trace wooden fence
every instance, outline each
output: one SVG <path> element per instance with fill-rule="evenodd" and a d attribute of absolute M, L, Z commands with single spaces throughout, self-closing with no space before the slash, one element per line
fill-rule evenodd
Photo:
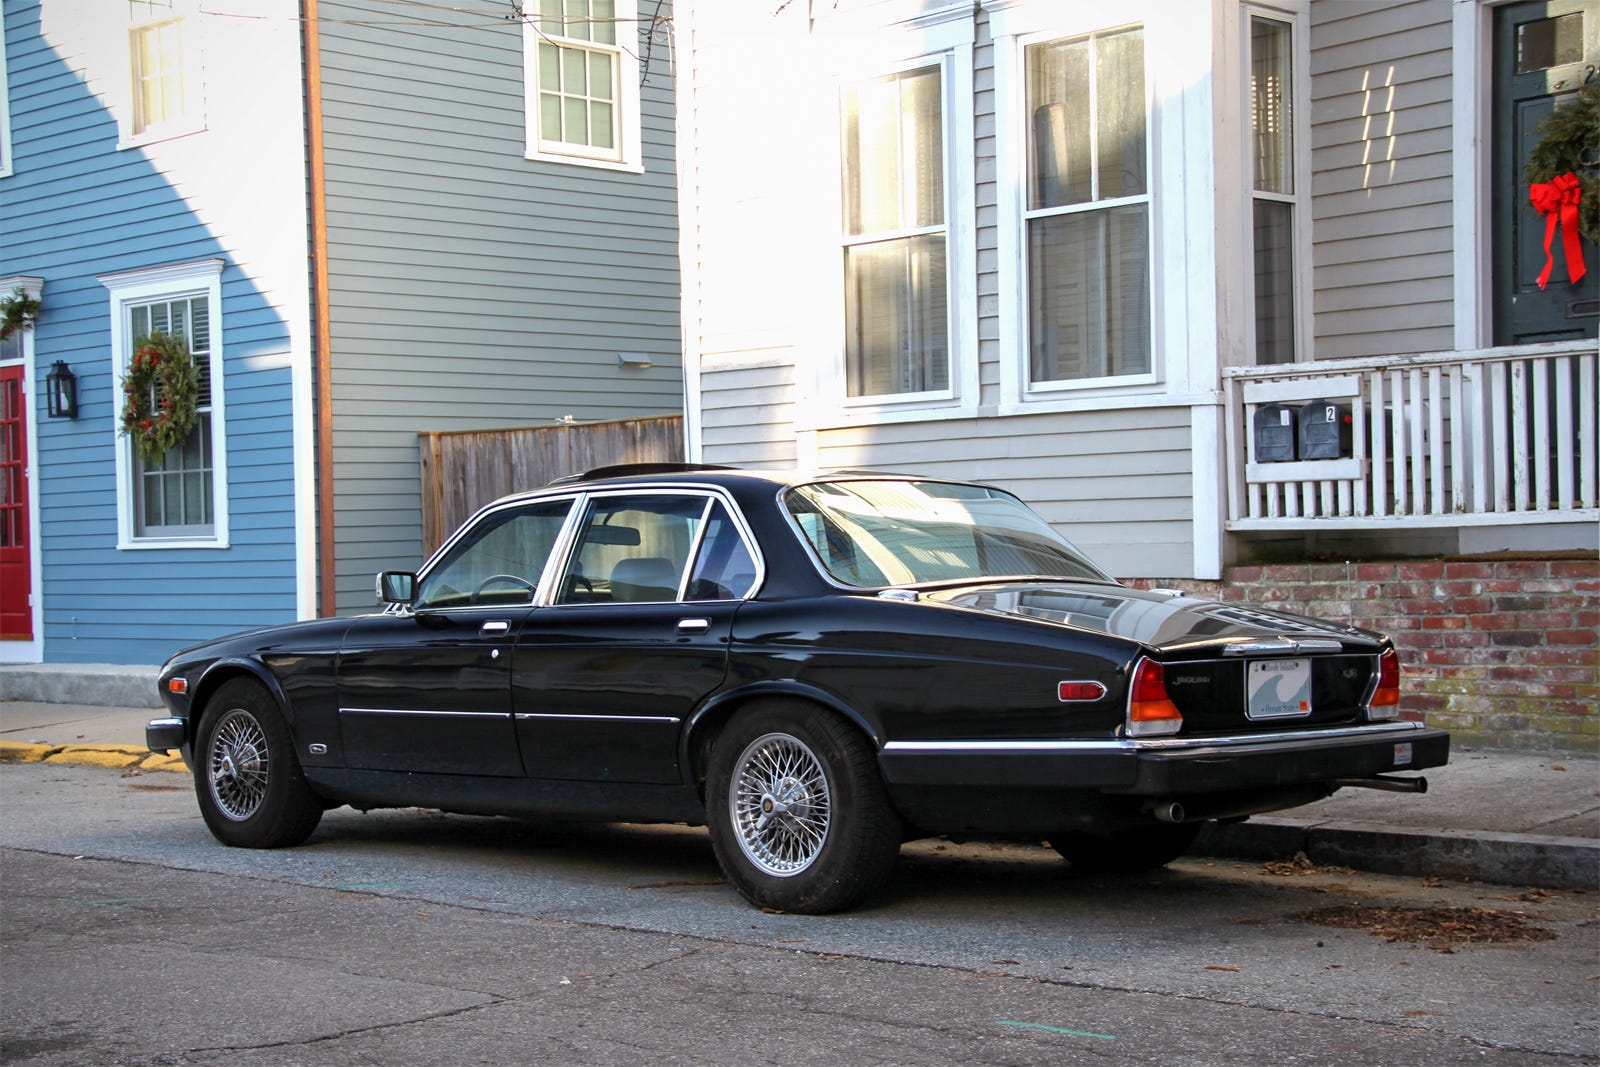
<path fill-rule="evenodd" d="M 424 432 L 419 434 L 424 555 L 430 555 L 463 521 L 486 503 L 510 493 L 541 487 L 560 477 L 611 464 L 642 462 L 681 462 L 684 457 L 683 417 L 675 415 L 584 424 L 480 431 Z"/>

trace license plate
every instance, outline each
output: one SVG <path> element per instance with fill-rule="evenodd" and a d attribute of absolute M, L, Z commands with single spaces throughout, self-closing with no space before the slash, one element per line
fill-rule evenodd
<path fill-rule="evenodd" d="M 1308 716 L 1312 713 L 1311 660 L 1306 658 L 1255 660 L 1247 664 L 1247 715 L 1250 720 L 1282 719 Z"/>

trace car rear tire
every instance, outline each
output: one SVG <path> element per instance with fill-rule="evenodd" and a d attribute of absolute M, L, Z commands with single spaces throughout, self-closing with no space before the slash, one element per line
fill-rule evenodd
<path fill-rule="evenodd" d="M 1151 826 L 1106 836 L 1064 834 L 1050 838 L 1054 849 L 1079 872 L 1091 874 L 1135 874 L 1161 868 L 1186 853 L 1204 826 L 1204 822 Z"/>
<path fill-rule="evenodd" d="M 324 809 L 320 799 L 311 791 L 295 756 L 287 728 L 273 697 L 257 682 L 241 679 L 225 683 L 207 703 L 196 740 L 194 780 L 201 813 L 210 831 L 226 845 L 249 848 L 275 848 L 300 844 L 316 829 Z"/>
<path fill-rule="evenodd" d="M 786 912 L 822 914 L 854 907 L 880 887 L 892 872 L 902 837 L 901 823 L 888 799 L 870 744 L 852 725 L 822 709 L 788 701 L 765 703 L 737 717 L 723 732 L 712 749 L 707 794 L 707 822 L 716 857 L 735 889 L 752 905 Z"/>

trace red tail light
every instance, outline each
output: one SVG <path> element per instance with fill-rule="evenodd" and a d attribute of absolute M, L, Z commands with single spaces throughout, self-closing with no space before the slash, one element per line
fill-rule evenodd
<path fill-rule="evenodd" d="M 1378 680 L 1367 708 L 1369 719 L 1388 719 L 1398 717 L 1400 700 L 1400 666 L 1397 652 L 1392 648 L 1383 652 L 1379 659 Z"/>
<path fill-rule="evenodd" d="M 1133 737 L 1170 735 L 1175 733 L 1182 727 L 1182 714 L 1170 698 L 1165 687 L 1163 665 L 1148 659 L 1141 659 L 1135 667 L 1131 683 L 1127 719 L 1127 734 Z"/>

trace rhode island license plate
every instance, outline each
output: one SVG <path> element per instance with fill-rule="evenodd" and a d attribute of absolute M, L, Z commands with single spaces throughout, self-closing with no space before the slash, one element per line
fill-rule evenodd
<path fill-rule="evenodd" d="M 1309 716 L 1312 711 L 1312 683 L 1311 660 L 1304 658 L 1291 659 L 1255 660 L 1248 663 L 1247 676 L 1247 716 L 1251 721 Z"/>

